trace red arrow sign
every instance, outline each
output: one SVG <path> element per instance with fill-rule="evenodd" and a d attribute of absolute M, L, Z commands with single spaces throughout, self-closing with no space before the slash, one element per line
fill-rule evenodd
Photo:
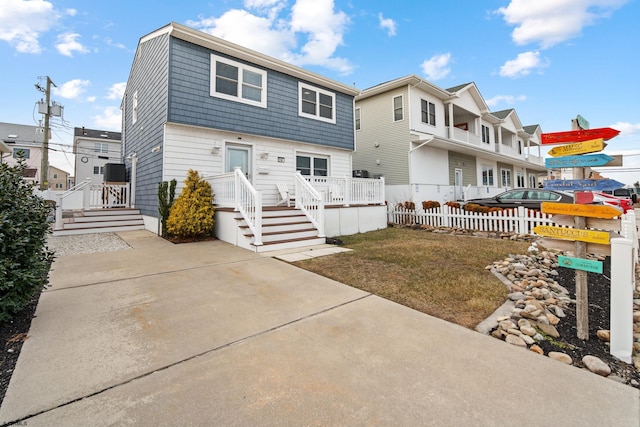
<path fill-rule="evenodd" d="M 618 135 L 620 131 L 610 128 L 598 128 L 594 129 L 580 130 L 550 133 L 542 133 L 541 144 L 558 144 L 565 143 L 580 142 L 599 138 L 603 138 L 604 140 L 608 140 Z"/>

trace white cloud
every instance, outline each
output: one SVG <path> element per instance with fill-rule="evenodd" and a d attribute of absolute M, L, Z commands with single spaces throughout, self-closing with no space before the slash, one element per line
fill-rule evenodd
<path fill-rule="evenodd" d="M 24 53 L 40 53 L 42 49 L 39 43 L 40 34 L 49 31 L 56 23 L 58 19 L 58 14 L 53 8 L 53 4 L 47 1 L 37 0 L 30 1 L 22 0 L 3 0 L 0 9 L 0 40 L 6 41 L 19 52 Z"/>
<path fill-rule="evenodd" d="M 87 102 L 88 102 L 92 103 L 96 101 L 96 96 L 90 96 L 86 98 Z"/>
<path fill-rule="evenodd" d="M 387 34 L 391 37 L 396 35 L 396 22 L 393 20 L 389 18 L 384 18 L 381 12 L 380 14 L 379 12 L 378 16 L 380 24 L 380 27 L 387 30 Z"/>
<path fill-rule="evenodd" d="M 112 100 L 121 100 L 123 96 L 126 89 L 126 82 L 120 82 L 112 85 L 109 89 L 108 94 L 106 98 Z"/>
<path fill-rule="evenodd" d="M 120 49 L 124 49 L 127 47 L 123 44 L 114 42 L 111 38 L 107 37 L 106 39 L 105 37 L 105 42 L 108 46 L 115 47 Z"/>
<path fill-rule="evenodd" d="M 98 129 L 107 130 L 111 130 L 120 132 L 122 124 L 121 111 L 118 107 L 111 106 L 106 108 L 98 115 L 91 117 L 95 124 Z"/>
<path fill-rule="evenodd" d="M 528 75 L 534 70 L 538 69 L 539 70 L 548 66 L 548 62 L 542 61 L 540 57 L 540 52 L 536 51 L 531 51 L 518 54 L 517 58 L 506 62 L 500 69 L 499 74 L 500 76 L 512 78 L 516 78 Z"/>
<path fill-rule="evenodd" d="M 69 8 L 71 9 L 66 9 L 65 13 L 69 16 L 73 16 L 72 17 L 77 15 L 77 10 L 75 9 Z"/>
<path fill-rule="evenodd" d="M 78 40 L 81 36 L 75 33 L 66 33 L 58 35 L 57 39 L 56 50 L 63 55 L 67 56 L 72 57 L 74 52 L 83 53 L 87 53 L 90 51 L 84 47 Z"/>
<path fill-rule="evenodd" d="M 90 84 L 90 80 L 84 80 L 76 79 L 67 82 L 56 88 L 55 86 L 53 89 L 53 93 L 64 98 L 69 99 L 73 99 L 77 98 L 86 91 L 86 89 Z"/>
<path fill-rule="evenodd" d="M 290 14 L 285 10 L 286 2 L 275 0 L 245 0 L 244 5 L 248 10 L 232 9 L 220 16 L 187 22 L 187 24 L 210 34 L 300 66 L 313 65 L 323 66 L 347 74 L 353 71 L 353 66 L 346 59 L 334 56 L 336 49 L 343 44 L 343 37 L 349 23 L 347 15 L 340 11 L 335 11 L 333 0 L 297 0 L 290 10 Z M 298 39 L 303 44 L 298 48 Z"/>
<path fill-rule="evenodd" d="M 636 135 L 640 135 L 640 123 L 633 124 L 628 122 L 617 122 L 609 127 L 620 131 L 620 136 L 622 137 Z"/>
<path fill-rule="evenodd" d="M 485 101 L 488 106 L 492 107 L 502 103 L 504 104 L 511 105 L 515 104 L 517 102 L 523 101 L 528 98 L 524 95 L 515 96 L 511 95 L 497 95 Z"/>
<path fill-rule="evenodd" d="M 447 53 L 445 54 L 435 55 L 429 59 L 425 60 L 421 65 L 423 72 L 428 80 L 438 80 L 443 78 L 447 76 L 450 72 L 451 54 Z"/>
<path fill-rule="evenodd" d="M 511 0 L 508 6 L 499 8 L 496 13 L 502 15 L 507 24 L 515 26 L 512 35 L 513 41 L 520 46 L 530 43 L 539 43 L 543 49 L 580 35 L 585 26 L 592 25 L 600 18 L 607 17 L 616 9 L 625 4 L 629 0 Z"/>

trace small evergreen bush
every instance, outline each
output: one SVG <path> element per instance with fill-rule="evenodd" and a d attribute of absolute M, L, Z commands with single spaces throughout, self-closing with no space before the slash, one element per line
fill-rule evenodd
<path fill-rule="evenodd" d="M 185 185 L 180 194 L 171 207 L 166 227 L 169 234 L 179 239 L 185 239 L 207 237 L 214 235 L 214 219 L 213 192 L 210 184 L 199 176 L 198 172 L 190 169 L 184 182 Z"/>
<path fill-rule="evenodd" d="M 158 210 L 160 215 L 162 230 L 162 236 L 168 236 L 167 226 L 167 222 L 170 212 L 170 210 L 174 202 L 176 185 L 177 183 L 175 179 L 171 179 L 170 183 L 166 181 L 159 183 L 158 190 L 158 199 L 159 197 Z"/>
<path fill-rule="evenodd" d="M 47 286 L 49 273 L 54 254 L 46 246 L 46 236 L 49 232 L 49 224 L 47 220 L 50 208 L 44 200 L 33 193 L 34 184 L 28 182 L 23 179 L 23 173 L 26 167 L 25 162 L 21 160 L 14 167 L 0 162 L 0 323 L 4 323 L 20 311 Z"/>

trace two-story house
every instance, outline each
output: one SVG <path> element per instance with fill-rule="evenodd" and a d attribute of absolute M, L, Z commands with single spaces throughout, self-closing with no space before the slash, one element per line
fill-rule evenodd
<path fill-rule="evenodd" d="M 11 150 L 10 154 L 3 157 L 3 161 L 9 165 L 13 165 L 17 163 L 19 158 L 24 159 L 26 166 L 24 173 L 25 180 L 36 182 L 40 182 L 41 175 L 43 138 L 44 136 L 42 127 L 8 123 L 0 123 L 0 136 L 5 146 Z"/>
<path fill-rule="evenodd" d="M 159 232 L 158 207 L 158 184 L 176 178 L 178 196 L 188 170 L 193 169 L 210 178 L 215 194 L 216 214 L 216 234 L 219 238 L 243 246 L 235 224 L 242 213 L 244 233 L 255 247 L 268 243 L 266 227 L 271 226 L 261 217 L 272 207 L 293 204 L 312 222 L 316 237 L 353 233 L 387 226 L 383 206 L 374 206 L 377 215 L 359 214 L 345 223 L 346 213 L 338 210 L 324 212 L 324 205 L 337 201 L 342 205 L 353 205 L 354 195 L 359 195 L 361 205 L 372 200 L 384 203 L 384 196 L 373 187 L 365 191 L 355 191 L 351 186 L 352 155 L 354 148 L 354 97 L 360 92 L 354 88 L 249 49 L 175 23 L 171 23 L 141 38 L 135 54 L 122 104 L 123 120 L 122 143 L 136 208 L 141 209 L 147 229 Z M 291 241 L 301 238 L 300 233 L 277 239 Z M 282 227 L 293 231 L 292 223 Z"/>
<path fill-rule="evenodd" d="M 109 163 L 118 164 L 122 163 L 121 133 L 101 130 L 90 129 L 83 127 L 79 128 L 74 128 L 73 152 L 75 156 L 74 174 L 75 180 L 78 184 L 90 177 L 92 183 L 101 185 L 104 181 L 105 164 Z"/>
<path fill-rule="evenodd" d="M 537 186 L 538 178 L 546 173 L 540 149 L 541 128 L 537 125 L 523 127 L 515 111 L 511 109 L 492 113 L 474 83 L 468 83 L 445 90 L 413 74 L 363 90 L 356 98 L 355 110 L 357 149 L 353 157 L 354 169 L 365 171 L 371 176 L 385 178 L 387 199 L 390 203 L 433 200 L 442 202 L 489 196 L 514 187 Z"/>
<path fill-rule="evenodd" d="M 59 168 L 50 165 L 49 168 L 48 179 L 49 177 L 49 189 L 53 191 L 64 191 L 68 189 L 69 179 L 69 173 Z"/>

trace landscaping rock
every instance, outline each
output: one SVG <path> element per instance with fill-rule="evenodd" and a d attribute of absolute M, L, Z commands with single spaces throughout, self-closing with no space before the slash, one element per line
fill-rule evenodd
<path fill-rule="evenodd" d="M 592 372 L 605 377 L 609 376 L 611 373 L 611 368 L 605 363 L 600 359 L 594 356 L 585 356 L 582 358 L 582 362 L 586 368 Z"/>
<path fill-rule="evenodd" d="M 569 365 L 573 364 L 573 362 L 572 358 L 568 355 L 564 353 L 560 352 L 549 352 L 548 355 L 549 358 L 556 360 Z"/>
<path fill-rule="evenodd" d="M 508 334 L 505 339 L 506 342 L 512 345 L 513 345 L 526 348 L 528 346 L 527 345 L 523 339 L 515 335 L 509 334 Z"/>
<path fill-rule="evenodd" d="M 598 330 L 596 334 L 598 339 L 602 340 L 600 341 L 609 342 L 610 340 L 610 331 L 608 330 Z"/>

